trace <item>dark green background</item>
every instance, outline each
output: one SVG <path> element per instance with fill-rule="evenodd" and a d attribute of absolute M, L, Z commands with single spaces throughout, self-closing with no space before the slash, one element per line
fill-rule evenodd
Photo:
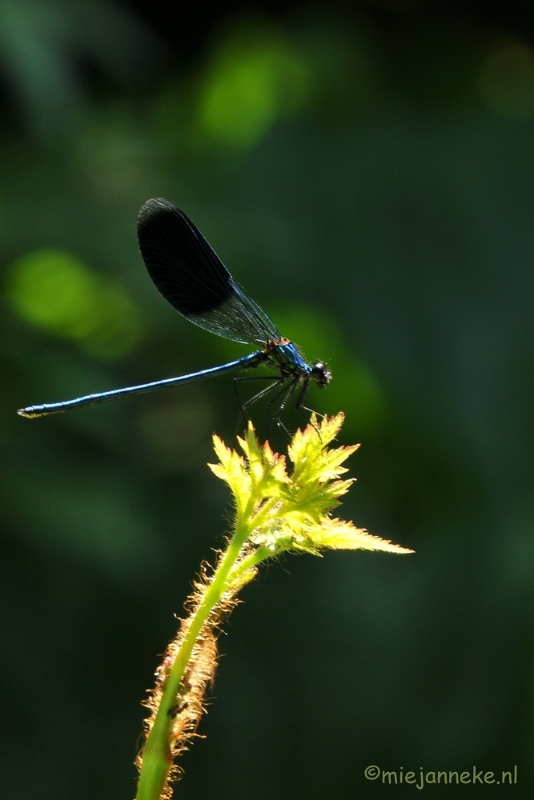
<path fill-rule="evenodd" d="M 362 552 L 287 559 L 268 568 L 244 594 L 219 643 L 223 656 L 199 739 L 183 760 L 186 774 L 175 795 L 184 798 L 338 798 L 413 797 L 418 789 L 365 781 L 364 768 L 503 771 L 519 765 L 517 786 L 426 787 L 424 796 L 532 798 L 534 565 L 533 412 L 534 376 L 534 74 L 533 13 L 530 3 L 363 2 L 296 6 L 221 4 L 216 13 L 178 5 L 173 14 L 147 4 L 0 2 L 0 164 L 2 544 L 1 573 L 1 796 L 15 800 L 126 800 L 134 796 L 134 760 L 144 713 L 140 705 L 202 559 L 209 558 L 228 528 L 229 494 L 208 469 L 213 431 L 233 442 L 238 408 L 230 377 L 32 422 L 14 415 L 18 407 L 195 371 L 248 352 L 189 325 L 159 298 L 135 248 L 135 214 L 148 197 L 166 196 L 188 212 L 235 275 L 309 358 L 327 360 L 335 377 L 327 389 L 310 393 L 313 408 L 347 414 L 341 442 L 363 442 L 349 466 L 358 479 L 340 513 L 379 535 L 416 550 L 411 557 Z M 92 305 L 68 281 L 46 284 L 64 262 L 93 287 Z"/>

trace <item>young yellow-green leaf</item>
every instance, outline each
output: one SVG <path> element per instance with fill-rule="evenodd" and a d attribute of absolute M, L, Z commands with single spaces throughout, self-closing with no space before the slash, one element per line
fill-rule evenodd
<path fill-rule="evenodd" d="M 227 447 L 218 436 L 214 435 L 213 440 L 215 451 L 220 460 L 220 464 L 207 464 L 216 476 L 227 482 L 235 498 L 238 515 L 242 512 L 246 503 L 246 498 L 250 496 L 251 486 L 251 481 L 247 471 L 245 460 L 239 456 L 236 452 Z"/>
<path fill-rule="evenodd" d="M 350 522 L 345 522 L 335 519 L 324 523 L 319 527 L 310 529 L 309 536 L 314 545 L 318 547 L 326 547 L 332 549 L 357 549 L 378 550 L 396 553 L 413 553 L 414 551 L 392 543 L 388 540 L 369 534 L 366 529 L 357 528 Z"/>
<path fill-rule="evenodd" d="M 210 465 L 214 473 L 228 483 L 234 495 L 238 517 L 246 529 L 249 542 L 274 554 L 290 549 L 303 550 L 317 555 L 321 549 L 371 549 L 402 553 L 413 552 L 370 534 L 365 530 L 330 516 L 331 511 L 341 504 L 339 498 L 348 491 L 354 479 L 339 479 L 348 470 L 341 465 L 359 446 L 327 448 L 338 433 L 344 418 L 342 413 L 331 418 L 323 417 L 319 424 L 314 414 L 306 429 L 297 431 L 288 449 L 288 454 L 293 464 L 293 471 L 288 475 L 285 458 L 273 452 L 268 443 L 260 445 L 255 436 L 253 426 L 249 424 L 244 438 L 237 439 L 245 455 L 244 459 L 226 447 L 218 438 L 214 437 L 215 450 L 220 460 L 220 465 Z"/>
<path fill-rule="evenodd" d="M 263 497 L 270 496 L 269 492 L 272 488 L 277 494 L 280 490 L 281 485 L 287 484 L 290 480 L 286 470 L 286 462 L 284 456 L 273 453 L 267 441 L 261 448 L 256 438 L 252 424 L 250 421 L 245 439 L 238 438 L 239 444 L 245 454 L 248 464 L 248 472 L 251 479 L 252 491 Z"/>
<path fill-rule="evenodd" d="M 294 466 L 295 475 L 306 466 L 313 463 L 315 458 L 320 455 L 335 437 L 344 422 L 344 415 L 340 413 L 331 418 L 323 417 L 318 425 L 315 413 L 311 418 L 310 423 L 304 431 L 297 430 L 288 449 L 288 454 Z"/>

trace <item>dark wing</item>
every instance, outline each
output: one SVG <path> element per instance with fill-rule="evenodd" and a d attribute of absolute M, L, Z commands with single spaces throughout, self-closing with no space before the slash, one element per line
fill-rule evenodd
<path fill-rule="evenodd" d="M 138 214 L 137 232 L 140 251 L 151 279 L 164 298 L 181 314 L 195 324 L 213 333 L 238 342 L 264 344 L 269 340 L 279 341 L 281 337 L 275 325 L 265 313 L 236 282 L 204 237 L 184 212 L 165 199 L 158 198 L 147 201 Z"/>

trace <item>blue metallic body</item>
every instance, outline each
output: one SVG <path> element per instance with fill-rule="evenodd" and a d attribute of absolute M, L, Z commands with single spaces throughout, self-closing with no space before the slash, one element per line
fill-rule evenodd
<path fill-rule="evenodd" d="M 283 427 L 279 417 L 295 391 L 300 387 L 295 406 L 300 411 L 311 379 L 322 388 L 331 380 L 331 374 L 322 362 L 307 363 L 292 342 L 282 337 L 273 321 L 234 279 L 200 232 L 183 212 L 168 201 L 157 198 L 146 202 L 140 211 L 137 226 L 139 247 L 148 272 L 157 289 L 176 310 L 191 322 L 213 333 L 238 342 L 264 345 L 262 349 L 235 361 L 189 374 L 120 389 L 87 395 L 67 401 L 30 406 L 19 410 L 21 416 L 32 418 L 58 413 L 74 408 L 103 403 L 121 397 L 143 393 L 209 378 L 231 371 L 252 369 L 263 364 L 276 369 L 271 384 L 241 406 L 243 415 L 246 407 L 279 386 L 280 390 L 270 402 L 270 408 L 280 396 L 276 418 L 277 425 Z"/>

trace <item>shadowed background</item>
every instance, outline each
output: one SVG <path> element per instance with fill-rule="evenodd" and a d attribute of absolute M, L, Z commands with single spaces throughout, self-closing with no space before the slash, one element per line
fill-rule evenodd
<path fill-rule="evenodd" d="M 519 770 L 518 785 L 485 789 L 503 798 L 532 797 L 534 498 L 533 486 L 534 8 L 529 4 L 391 0 L 305 4 L 222 2 L 215 14 L 206 3 L 170 12 L 147 2 L 0 0 L 0 169 L 2 533 L 1 608 L 2 795 L 11 798 L 126 800 L 134 796 L 134 760 L 144 713 L 140 705 L 202 559 L 212 556 L 228 526 L 229 495 L 208 469 L 213 431 L 233 442 L 238 408 L 230 377 L 35 421 L 15 417 L 16 408 L 195 371 L 250 352 L 189 325 L 164 302 L 150 282 L 136 248 L 135 225 L 137 210 L 148 197 L 164 196 L 186 210 L 236 277 L 310 359 L 327 361 L 335 378 L 325 390 L 311 389 L 310 404 L 322 412 L 346 412 L 343 443 L 363 442 L 349 466 L 358 479 L 340 515 L 417 552 L 404 557 L 362 552 L 285 559 L 248 587 L 221 640 L 221 663 L 199 740 L 185 757 L 177 798 L 300 798 L 413 797 L 414 786 L 384 787 L 363 778 L 370 763 L 389 770 Z M 427 786 L 430 797 L 449 797 L 459 789 Z M 478 797 L 483 789 L 466 784 L 462 795 Z M 253 415 L 261 430 L 265 408 Z"/>

